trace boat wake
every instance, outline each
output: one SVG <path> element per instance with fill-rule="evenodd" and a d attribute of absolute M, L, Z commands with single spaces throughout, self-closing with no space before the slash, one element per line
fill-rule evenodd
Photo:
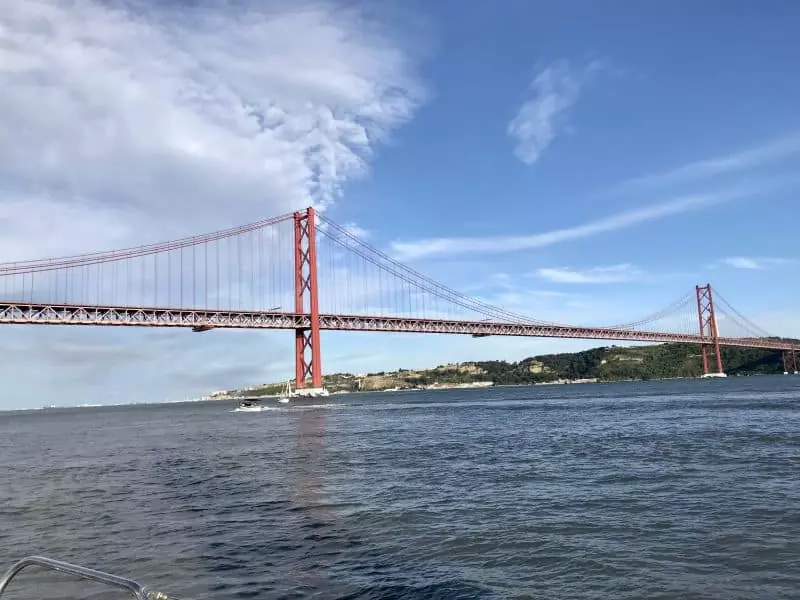
<path fill-rule="evenodd" d="M 238 407 L 229 411 L 230 412 L 267 412 L 271 411 L 284 412 L 300 412 L 309 410 L 328 409 L 338 409 L 345 408 L 349 405 L 343 404 L 303 404 L 299 405 L 265 406 L 242 407 Z"/>
<path fill-rule="evenodd" d="M 271 406 L 252 406 L 244 407 L 240 406 L 230 411 L 231 412 L 262 412 L 267 411 L 280 410 L 280 408 Z"/>

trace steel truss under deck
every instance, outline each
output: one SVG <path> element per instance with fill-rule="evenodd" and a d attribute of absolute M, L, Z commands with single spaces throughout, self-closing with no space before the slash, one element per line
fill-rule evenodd
<path fill-rule="evenodd" d="M 275 312 L 168 309 L 149 307 L 91 306 L 26 303 L 0 303 L 0 324 L 30 324 L 162 327 L 182 327 L 203 330 L 220 328 L 231 329 L 306 329 L 311 327 L 310 316 L 306 314 Z M 707 344 L 708 338 L 697 335 L 584 327 L 417 318 L 319 314 L 319 326 L 321 330 L 396 332 L 532 337 L 540 337 L 649 342 L 671 342 Z M 790 342 L 765 338 L 730 338 L 718 337 L 719 345 L 793 351 L 798 348 Z"/>

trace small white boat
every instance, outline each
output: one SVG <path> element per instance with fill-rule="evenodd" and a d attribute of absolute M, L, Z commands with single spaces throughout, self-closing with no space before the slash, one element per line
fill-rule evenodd
<path fill-rule="evenodd" d="M 237 412 L 259 412 L 263 410 L 263 408 L 257 401 L 247 400 L 243 400 L 237 407 L 234 411 Z"/>

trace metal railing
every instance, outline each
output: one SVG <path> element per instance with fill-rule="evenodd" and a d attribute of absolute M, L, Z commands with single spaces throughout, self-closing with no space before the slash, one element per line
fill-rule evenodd
<path fill-rule="evenodd" d="M 25 568 L 31 566 L 36 566 L 72 575 L 76 577 L 101 583 L 128 591 L 131 595 L 139 600 L 170 600 L 167 595 L 161 592 L 150 590 L 132 580 L 85 567 L 41 556 L 30 556 L 24 558 L 16 563 L 5 573 L 0 581 L 0 598 L 12 580 Z"/>

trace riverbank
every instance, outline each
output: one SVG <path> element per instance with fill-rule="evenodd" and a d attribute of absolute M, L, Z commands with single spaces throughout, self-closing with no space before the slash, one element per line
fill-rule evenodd
<path fill-rule="evenodd" d="M 362 373 L 336 373 L 324 376 L 324 386 L 331 394 L 371 392 L 475 388 L 503 385 L 550 385 L 623 381 L 660 380 L 695 378 L 702 376 L 701 358 L 698 347 L 688 344 L 659 344 L 633 347 L 607 346 L 578 352 L 534 356 L 517 361 L 476 361 L 446 364 L 426 369 L 400 369 L 390 372 Z M 784 373 L 781 352 L 747 348 L 722 348 L 722 356 L 726 371 L 730 376 Z M 274 397 L 280 393 L 283 383 L 273 383 L 215 392 L 204 399 L 224 399 L 248 397 Z"/>

